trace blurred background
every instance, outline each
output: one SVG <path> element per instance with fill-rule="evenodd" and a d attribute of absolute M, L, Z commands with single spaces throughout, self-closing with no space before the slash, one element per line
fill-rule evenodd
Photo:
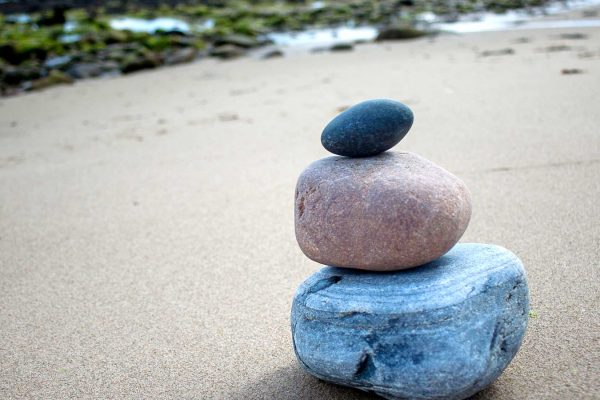
<path fill-rule="evenodd" d="M 393 150 L 415 152 L 461 177 L 472 193 L 473 215 L 462 241 L 498 244 L 514 252 L 525 264 L 531 296 L 529 327 L 521 350 L 497 382 L 474 399 L 600 399 L 600 225 L 600 0 L 546 1 L 542 0 L 162 1 L 0 1 L 0 231 L 0 399 L 344 399 L 376 399 L 373 395 L 325 383 L 305 373 L 295 358 L 290 329 L 290 303 L 298 284 L 322 267 L 302 254 L 294 235 L 294 190 L 299 174 L 313 161 L 330 155 L 319 142 L 325 124 L 341 112 L 366 99 L 391 98 L 408 105 L 416 116 L 411 130 Z"/>
<path fill-rule="evenodd" d="M 553 1 L 547 0 L 349 0 L 324 1 L 244 0 L 169 1 L 139 0 L 121 1 L 77 0 L 2 0 L 0 5 L 0 91 L 5 95 L 43 88 L 53 85 L 70 83 L 75 79 L 126 74 L 141 70 L 188 62 L 207 57 L 231 59 L 250 53 L 263 58 L 281 57 L 287 52 L 308 51 L 349 51 L 355 45 L 375 40 L 412 39 L 441 32 L 477 32 L 527 27 L 535 16 L 555 14 L 595 4 L 596 0 Z M 592 26 L 600 24 L 596 21 L 581 21 L 565 26 L 563 21 L 546 21 L 537 28 Z M 588 19 L 597 17 L 596 11 L 588 11 Z"/>

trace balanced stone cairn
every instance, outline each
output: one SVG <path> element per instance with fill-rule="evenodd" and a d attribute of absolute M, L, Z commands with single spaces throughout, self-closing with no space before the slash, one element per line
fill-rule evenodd
<path fill-rule="evenodd" d="M 513 253 L 499 246 L 484 244 L 456 244 L 468 226 L 471 214 L 470 192 L 459 178 L 417 154 L 384 152 L 398 143 L 412 127 L 413 114 L 407 106 L 393 100 L 370 100 L 349 108 L 330 122 L 323 131 L 321 141 L 326 149 L 338 155 L 314 162 L 299 176 L 295 196 L 295 232 L 301 250 L 311 259 L 327 266 L 307 279 L 296 291 L 291 312 L 292 337 L 297 358 L 304 369 L 323 380 L 372 392 L 389 399 L 464 399 L 488 386 L 500 375 L 518 351 L 526 329 L 529 303 L 528 289 L 523 265 Z"/>

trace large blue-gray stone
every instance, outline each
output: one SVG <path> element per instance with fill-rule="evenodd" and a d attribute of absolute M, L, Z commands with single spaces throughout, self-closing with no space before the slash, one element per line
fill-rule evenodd
<path fill-rule="evenodd" d="M 369 272 L 350 269 L 327 267 L 311 276 L 298 288 L 293 302 L 291 318 L 294 348 L 299 362 L 309 373 L 323 380 L 376 393 L 388 399 L 464 399 L 485 388 L 499 376 L 518 351 L 527 326 L 529 301 L 525 273 L 521 262 L 515 255 L 502 247 L 484 244 L 457 244 L 446 255 L 421 267 L 393 272 Z"/>
<path fill-rule="evenodd" d="M 397 101 L 385 99 L 376 99 L 362 102 L 346 110 L 333 119 L 324 129 L 321 136 L 322 145 L 329 151 L 337 155 L 353 157 L 367 157 L 381 153 L 393 147 L 404 137 L 411 127 L 413 122 L 413 113 L 407 106 Z"/>

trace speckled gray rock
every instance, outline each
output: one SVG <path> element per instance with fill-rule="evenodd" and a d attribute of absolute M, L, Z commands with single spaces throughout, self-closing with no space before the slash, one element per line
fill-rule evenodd
<path fill-rule="evenodd" d="M 444 169 L 413 153 L 386 152 L 377 156 L 361 159 L 341 157 L 330 157 L 312 163 L 300 176 L 296 187 L 295 210 L 295 228 L 297 240 L 302 251 L 311 259 L 324 265 L 382 271 L 408 268 L 424 264 L 441 256 L 457 243 L 467 227 L 471 213 L 470 193 L 462 181 Z"/>
<path fill-rule="evenodd" d="M 516 256 L 504 248 L 482 244 L 458 244 L 444 256 L 420 268 L 389 273 L 378 273 L 347 269 L 327 267 L 311 276 L 298 288 L 293 302 L 291 318 L 294 348 L 299 362 L 309 373 L 323 380 L 376 393 L 388 399 L 464 399 L 485 388 L 499 376 L 518 351 L 526 329 L 528 314 L 528 289 L 522 264 Z"/>
<path fill-rule="evenodd" d="M 323 131 L 321 137 L 322 144 L 329 151 L 338 155 L 353 157 L 364 157 L 376 155 L 393 147 L 405 136 L 412 126 L 414 117 L 412 111 L 405 105 L 397 101 L 385 99 L 376 99 L 362 102 L 346 110 L 330 121 Z"/>

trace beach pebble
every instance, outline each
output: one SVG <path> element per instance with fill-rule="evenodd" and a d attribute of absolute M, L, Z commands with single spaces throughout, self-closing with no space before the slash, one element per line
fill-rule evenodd
<path fill-rule="evenodd" d="M 270 59 L 283 57 L 285 55 L 284 54 L 281 50 L 277 49 L 272 49 L 263 53 L 260 58 L 265 60 Z"/>
<path fill-rule="evenodd" d="M 499 376 L 518 351 L 527 326 L 529 300 L 526 278 L 521 262 L 514 254 L 499 246 L 469 243 L 457 245 L 444 256 L 420 268 L 390 273 L 378 273 L 327 267 L 308 278 L 297 290 L 291 312 L 292 336 L 296 355 L 301 365 L 311 374 L 323 380 L 376 393 L 389 399 L 464 399 L 485 388 Z"/>
<path fill-rule="evenodd" d="M 380 30 L 375 40 L 377 41 L 400 40 L 413 39 L 421 37 L 427 35 L 429 32 L 425 31 L 411 27 L 398 27 L 390 26 L 392 27 L 387 27 Z"/>
<path fill-rule="evenodd" d="M 332 266 L 384 271 L 415 267 L 436 259 L 448 251 L 459 239 L 467 227 L 471 214 L 470 192 L 462 181 L 444 169 L 414 153 L 387 152 L 377 156 L 361 159 L 334 156 L 319 160 L 311 164 L 299 177 L 296 188 L 295 205 L 295 233 L 301 250 L 310 258 L 319 263 Z"/>
<path fill-rule="evenodd" d="M 339 43 L 332 45 L 329 49 L 330 51 L 335 52 L 347 51 L 351 51 L 354 49 L 354 45 L 352 43 L 344 42 L 343 43 Z"/>
<path fill-rule="evenodd" d="M 346 110 L 333 119 L 324 129 L 321 136 L 322 145 L 329 151 L 335 154 L 350 157 L 367 157 L 381 153 L 393 147 L 404 137 L 411 127 L 413 122 L 413 115 L 411 110 L 400 102 L 384 99 L 377 99 L 360 103 Z"/>
<path fill-rule="evenodd" d="M 211 56 L 223 59 L 231 59 L 243 56 L 246 52 L 245 48 L 236 45 L 230 44 L 226 44 L 224 45 L 216 46 L 211 49 L 210 54 Z"/>

